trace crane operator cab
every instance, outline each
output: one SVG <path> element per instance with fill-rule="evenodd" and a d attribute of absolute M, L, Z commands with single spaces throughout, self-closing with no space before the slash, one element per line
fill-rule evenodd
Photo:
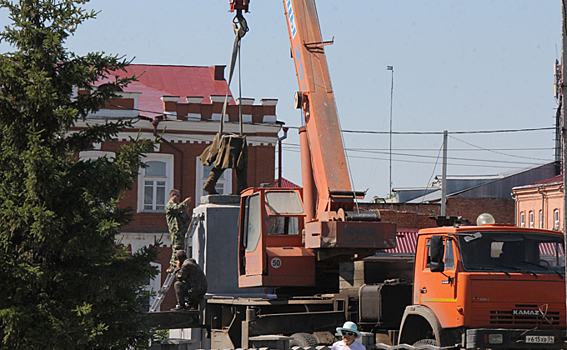
<path fill-rule="evenodd" d="M 304 213 L 301 189 L 259 188 L 250 188 L 242 192 L 241 201 L 239 247 L 239 286 L 244 287 L 263 286 L 268 287 L 291 286 L 312 286 L 315 282 L 315 256 L 313 252 L 303 246 L 302 235 L 304 224 Z"/>
<path fill-rule="evenodd" d="M 303 188 L 247 188 L 241 194 L 241 201 L 239 231 L 239 287 L 315 287 L 322 283 L 321 276 L 325 275 L 327 270 L 336 270 L 337 264 L 343 261 L 350 261 L 374 254 L 379 249 L 394 247 L 396 228 L 395 224 L 370 221 L 373 217 L 369 211 L 357 215 L 339 210 L 343 215 L 326 215 L 324 219 L 317 219 L 307 222 L 303 198 Z"/>

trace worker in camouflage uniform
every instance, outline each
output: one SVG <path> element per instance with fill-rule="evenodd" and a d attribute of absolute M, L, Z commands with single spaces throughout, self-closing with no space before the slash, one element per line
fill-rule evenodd
<path fill-rule="evenodd" d="M 174 189 L 169 192 L 170 199 L 166 206 L 166 219 L 171 239 L 172 247 L 172 254 L 170 262 L 170 266 L 167 270 L 168 274 L 174 271 L 176 264 L 175 252 L 179 250 L 185 250 L 185 236 L 191 218 L 187 212 L 188 205 L 191 201 L 191 197 L 186 198 L 180 203 L 180 190 Z"/>
<path fill-rule="evenodd" d="M 181 250 L 176 252 L 178 269 L 176 276 L 177 280 L 174 285 L 177 300 L 177 304 L 173 311 L 177 311 L 191 309 L 197 309 L 200 301 L 207 291 L 208 286 L 206 278 L 201 268 L 196 263 L 194 259 L 188 259 L 185 251 Z"/>

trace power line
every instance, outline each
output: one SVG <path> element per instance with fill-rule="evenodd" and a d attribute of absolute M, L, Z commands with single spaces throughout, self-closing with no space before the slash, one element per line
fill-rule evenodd
<path fill-rule="evenodd" d="M 535 160 L 540 162 L 535 163 L 533 162 L 508 161 L 504 160 L 500 160 L 484 159 L 465 157 L 467 158 L 459 157 L 448 157 L 449 160 L 461 160 L 469 162 L 492 163 L 505 164 L 530 165 L 538 165 L 542 162 L 549 162 L 549 159 L 542 158 L 524 157 L 519 157 L 521 158 Z M 436 158 L 436 156 L 405 153 L 394 152 L 393 155 L 404 157 L 425 158 Z M 345 151 L 350 152 L 366 153 L 381 154 L 389 154 L 389 151 L 365 151 L 361 152 L 356 150 L 345 149 Z M 354 158 L 365 159 L 374 159 L 385 160 L 385 158 L 373 157 L 368 157 L 357 155 L 359 156 L 350 156 Z M 285 150 L 290 151 L 299 152 L 299 146 L 295 144 L 292 144 L 295 147 L 290 147 Z M 289 144 L 283 144 L 288 146 Z M 457 164 L 451 163 L 453 165 Z M 396 161 L 400 161 L 399 159 Z"/>
<path fill-rule="evenodd" d="M 477 149 L 463 148 L 452 148 L 448 150 L 451 152 L 482 152 L 489 151 L 501 154 L 506 156 L 529 159 L 538 160 L 547 160 L 540 158 L 525 157 L 502 153 L 495 151 L 529 151 L 552 150 L 555 148 L 549 147 L 519 148 L 496 148 L 492 149 L 484 148 L 470 144 L 474 147 L 477 147 Z M 389 152 L 389 149 L 377 148 L 376 149 L 370 148 L 345 148 L 345 151 L 364 153 L 384 153 Z M 426 152 L 437 152 L 437 149 L 411 148 L 395 148 L 392 150 L 399 151 Z M 298 148 L 301 146 L 299 144 L 289 143 L 284 143 L 285 146 L 290 146 L 290 148 Z M 416 156 L 418 155 L 412 154 L 408 154 L 411 156 Z M 402 153 L 397 153 L 400 155 L 405 155 Z M 465 159 L 471 159 L 470 157 Z"/>
<path fill-rule="evenodd" d="M 473 167 L 478 168 L 480 167 L 485 168 L 508 169 L 518 169 L 518 166 L 492 165 L 484 165 L 465 163 L 453 162 L 449 162 L 448 165 L 455 166 Z M 429 161 L 411 160 L 393 159 L 393 162 L 401 163 L 424 164 L 437 164 L 437 162 Z M 479 159 L 474 161 L 479 162 L 492 162 L 500 164 L 505 163 L 515 164 L 522 165 L 541 165 L 541 163 L 515 162 L 492 161 Z M 351 158 L 360 159 L 381 160 L 388 161 L 388 158 L 384 157 L 353 156 L 350 156 Z M 452 158 L 448 158 L 454 160 L 465 160 L 470 163 L 471 159 L 467 158 Z M 299 153 L 300 151 L 296 149 L 288 149 L 289 152 Z M 418 158 L 437 158 L 433 156 L 421 157 L 418 156 Z M 544 162 L 550 162 L 553 160 L 541 160 Z"/>
<path fill-rule="evenodd" d="M 466 144 L 472 147 L 473 147 L 477 148 L 481 150 L 490 152 L 507 156 L 517 158 L 527 159 L 538 160 L 538 158 L 529 157 L 523 156 L 513 155 L 493 150 L 489 149 L 479 146 L 473 144 L 457 138 L 453 136 L 451 136 L 451 138 L 458 141 Z"/>
<path fill-rule="evenodd" d="M 544 127 L 540 128 L 535 128 L 513 129 L 489 130 L 465 131 L 450 131 L 449 134 L 480 134 L 503 133 L 528 132 L 537 131 L 551 130 L 555 130 L 555 127 Z M 401 135 L 443 135 L 443 131 L 437 132 L 439 131 L 392 131 L 392 134 Z M 390 134 L 386 131 L 375 131 L 353 130 L 342 130 L 342 132 L 347 133 L 372 134 Z"/>

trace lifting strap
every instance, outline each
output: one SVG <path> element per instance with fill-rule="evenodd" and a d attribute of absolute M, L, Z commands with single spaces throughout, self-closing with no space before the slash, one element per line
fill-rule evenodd
<path fill-rule="evenodd" d="M 235 40 L 233 46 L 229 77 L 222 113 L 220 124 L 220 135 L 223 135 L 224 123 L 228 102 L 228 100 L 230 85 L 232 80 L 237 56 L 240 60 L 240 43 L 243 36 L 247 33 L 249 29 L 246 21 L 243 15 L 243 10 L 237 10 L 237 13 L 233 20 L 233 23 L 235 35 Z M 239 107 L 239 114 L 240 136 L 244 135 L 243 134 L 242 123 L 242 108 L 240 102 Z M 239 98 L 241 98 L 240 93 L 240 87 L 239 90 Z M 240 78 L 239 80 L 239 88 L 240 86 Z M 240 61 L 239 65 L 240 68 Z"/>

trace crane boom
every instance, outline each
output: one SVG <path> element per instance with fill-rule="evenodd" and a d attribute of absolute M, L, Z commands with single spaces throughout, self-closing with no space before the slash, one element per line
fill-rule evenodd
<path fill-rule="evenodd" d="M 299 88 L 298 96 L 304 117 L 308 144 L 302 147 L 302 152 L 308 152 L 309 157 L 302 157 L 310 161 L 317 192 L 316 218 L 321 220 L 321 214 L 335 208 L 331 206 L 333 194 L 352 192 L 335 100 L 324 48 L 325 43 L 322 38 L 316 7 L 314 0 L 283 0 L 288 26 L 288 30 Z M 314 205 L 305 202 L 305 206 Z M 304 176 L 304 187 L 307 181 Z M 306 168 L 306 164 L 302 164 L 302 168 Z"/>
<path fill-rule="evenodd" d="M 391 248 L 395 246 L 396 224 L 382 223 L 378 212 L 354 212 L 355 200 L 363 197 L 364 193 L 352 191 L 332 85 L 324 49 L 329 42 L 323 42 L 314 0 L 283 0 L 292 52 L 299 88 L 296 94 L 296 107 L 302 109 L 305 125 L 300 131 L 303 189 L 261 188 L 250 188 L 241 192 L 239 248 L 239 286 L 244 287 L 262 286 L 275 287 L 313 287 L 319 291 L 326 291 L 329 286 L 327 277 L 338 271 L 338 262 L 373 255 L 377 249 Z M 232 0 L 231 9 L 241 15 L 248 0 Z"/>

